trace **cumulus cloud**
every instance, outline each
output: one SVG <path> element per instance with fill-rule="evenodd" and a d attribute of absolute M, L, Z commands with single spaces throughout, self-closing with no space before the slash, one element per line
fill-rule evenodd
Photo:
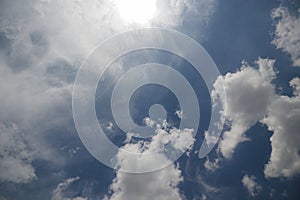
<path fill-rule="evenodd" d="M 28 183 L 36 178 L 35 170 L 31 163 L 32 152 L 27 144 L 18 127 L 14 124 L 10 126 L 6 126 L 5 124 L 0 123 L 0 155 L 1 159 L 0 166 L 0 181 L 8 181 L 16 183 Z"/>
<path fill-rule="evenodd" d="M 279 7 L 272 12 L 272 17 L 276 24 L 275 37 L 273 41 L 271 42 L 278 48 L 289 54 L 290 54 L 292 61 L 294 66 L 300 67 L 300 18 L 296 16 L 293 16 L 288 10 L 288 8 L 283 7 Z M 300 14 L 300 9 L 299 9 L 297 14 Z"/>
<path fill-rule="evenodd" d="M 117 157 L 120 170 L 116 172 L 116 177 L 111 186 L 111 190 L 112 194 L 110 198 L 112 200 L 122 199 L 127 200 L 144 199 L 142 200 L 154 199 L 181 199 L 185 197 L 179 192 L 178 185 L 183 179 L 181 172 L 178 167 L 174 164 L 159 170 L 151 172 L 139 174 L 126 173 L 122 172 L 123 167 L 127 169 L 131 167 L 142 169 L 150 165 L 154 166 L 163 163 L 168 162 L 168 159 L 164 153 L 153 154 L 153 156 L 147 156 L 150 152 L 156 151 L 163 147 L 167 144 L 171 142 L 172 146 L 176 149 L 183 152 L 187 149 L 190 149 L 194 142 L 192 131 L 188 130 L 181 131 L 177 129 L 173 129 L 169 132 L 165 130 L 160 126 L 158 126 L 155 134 L 150 142 L 129 143 L 131 139 L 127 139 L 128 143 L 121 148 L 127 151 L 140 154 L 139 159 L 135 160 L 129 158 L 119 150 Z"/>
<path fill-rule="evenodd" d="M 144 174 L 129 174 L 118 172 L 113 184 L 112 183 L 111 187 L 113 194 L 110 199 L 113 200 L 121 199 L 128 200 L 139 200 L 137 199 L 149 200 L 154 198 L 160 200 L 166 199 L 173 200 L 178 199 L 182 199 L 182 198 L 177 187 L 179 182 L 183 180 L 180 170 L 173 166 L 169 166 L 161 170 Z M 155 158 L 158 159 L 164 159 L 162 158 Z"/>
<path fill-rule="evenodd" d="M 225 132 L 219 144 L 218 149 L 225 158 L 231 158 L 237 145 L 249 139 L 244 134 L 251 126 L 258 122 L 265 124 L 273 134 L 270 139 L 272 148 L 270 159 L 266 165 L 264 172 L 266 177 L 291 177 L 300 173 L 300 158 L 299 154 L 300 144 L 299 130 L 300 110 L 300 91 L 299 93 L 300 83 L 299 78 L 295 78 L 290 81 L 290 85 L 294 90 L 293 96 L 289 97 L 280 95 L 274 92 L 274 85 L 270 82 L 275 78 L 275 73 L 273 68 L 274 64 L 274 60 L 264 59 L 260 59 L 256 62 L 258 69 L 253 68 L 248 65 L 243 64 L 240 71 L 233 73 L 229 73 L 222 77 L 224 81 L 226 90 L 226 103 L 224 94 L 218 92 L 218 80 L 215 85 L 216 91 L 226 105 L 227 110 L 223 110 L 223 114 L 231 123 L 231 129 Z"/>
<path fill-rule="evenodd" d="M 258 59 L 255 63 L 258 68 L 257 70 L 245 62 L 242 65 L 241 70 L 234 73 L 228 73 L 223 77 L 219 77 L 214 86 L 216 95 L 220 97 L 224 105 L 223 106 L 227 109 L 223 111 L 223 116 L 231 122 L 231 130 L 224 132 L 222 139 L 219 144 L 219 150 L 225 158 L 231 158 L 237 145 L 242 142 L 249 140 L 245 135 L 246 130 L 248 129 L 267 114 L 267 108 L 268 106 L 275 96 L 274 91 L 274 87 L 271 83 L 271 80 L 275 78 L 275 71 L 273 70 L 274 60 L 268 59 Z M 226 93 L 226 97 L 223 91 L 223 83 Z"/>
<path fill-rule="evenodd" d="M 79 197 L 81 196 L 73 197 L 65 197 L 64 191 L 65 192 L 67 190 L 70 185 L 80 179 L 79 177 L 74 177 L 76 178 L 70 178 L 61 183 L 59 183 L 55 190 L 53 192 L 52 200 L 87 200 L 87 198 Z"/>
<path fill-rule="evenodd" d="M 264 172 L 267 177 L 291 177 L 296 175 L 300 173 L 300 156 L 299 152 L 300 148 L 300 137 L 299 133 L 300 127 L 299 123 L 300 119 L 300 78 L 295 78 L 290 81 L 290 85 L 294 88 L 294 96 L 290 97 L 286 96 L 280 96 L 274 100 L 268 108 L 268 115 L 261 122 L 267 125 L 269 130 L 274 132 L 270 139 L 272 147 L 272 150 L 269 162 L 266 164 Z"/>
<path fill-rule="evenodd" d="M 262 187 L 257 183 L 255 178 L 254 176 L 244 175 L 241 182 L 242 182 L 243 185 L 247 190 L 252 197 L 254 197 L 261 191 Z"/>

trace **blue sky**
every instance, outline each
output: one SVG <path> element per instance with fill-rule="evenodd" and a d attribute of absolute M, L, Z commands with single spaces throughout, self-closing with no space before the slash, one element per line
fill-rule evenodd
<path fill-rule="evenodd" d="M 155 8 L 147 20 L 141 20 L 150 10 L 150 4 L 146 8 L 133 1 L 121 4 L 114 0 L 70 1 L 59 1 L 29 0 L 25 4 L 17 0 L 7 1 L 0 1 L 0 200 L 21 199 L 81 200 L 114 199 L 130 200 L 139 199 L 213 199 L 299 199 L 300 171 L 300 22 L 299 14 L 300 8 L 299 1 L 273 1 L 263 0 L 245 1 L 231 0 L 227 1 L 215 0 L 171 0 L 154 2 Z M 212 91 L 208 90 L 204 79 L 187 60 L 168 52 L 155 49 L 146 49 L 131 52 L 115 60 L 105 71 L 97 86 L 95 96 L 95 109 L 98 121 L 106 136 L 116 145 L 124 150 L 142 154 L 139 162 L 121 151 L 115 157 L 119 170 L 111 169 L 91 155 L 88 148 L 81 141 L 73 119 L 72 92 L 76 75 L 81 65 L 95 46 L 116 34 L 144 27 L 169 28 L 185 34 L 201 44 L 216 64 L 221 74 L 216 80 Z M 129 104 L 131 119 L 140 126 L 155 126 L 153 139 L 140 140 L 120 128 L 111 110 L 111 95 L 118 80 L 136 65 L 155 62 L 170 66 L 188 80 L 197 97 L 200 111 L 200 119 L 196 137 L 192 137 L 192 131 L 178 129 L 181 120 L 179 100 L 171 90 L 161 85 L 150 84 L 139 87 L 132 95 Z M 211 114 L 210 91 L 222 104 L 221 116 L 226 122 L 219 141 L 205 158 L 199 158 L 198 151 L 204 139 L 214 139 L 205 135 Z M 150 116 L 148 112 L 152 104 L 162 104 L 167 113 L 167 127 L 157 122 L 144 119 Z M 160 145 L 165 145 L 164 140 L 171 144 L 170 150 L 182 153 L 181 157 L 174 162 L 162 152 L 148 158 L 143 153 L 156 149 Z M 128 169 L 158 166 L 162 163 L 170 163 L 168 167 L 148 173 L 136 174 L 121 172 Z M 163 71 L 155 72 L 175 86 L 177 82 L 172 75 L 163 75 Z M 122 9 L 132 14 L 138 6 L 145 12 L 137 12 L 139 16 L 124 16 Z M 112 46 L 108 54 L 120 47 Z M 105 59 L 105 55 L 99 55 L 98 59 Z"/>

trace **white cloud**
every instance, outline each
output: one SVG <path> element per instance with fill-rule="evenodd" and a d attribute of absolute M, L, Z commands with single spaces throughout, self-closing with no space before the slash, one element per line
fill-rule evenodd
<path fill-rule="evenodd" d="M 17 123 L 20 128 L 26 130 L 26 136 L 38 152 L 35 156 L 55 162 L 60 159 L 60 154 L 51 149 L 47 136 L 49 128 L 55 127 L 59 124 L 64 124 L 71 113 L 70 108 L 72 84 L 72 78 L 82 60 L 94 46 L 115 33 L 128 30 L 135 27 L 128 27 L 121 24 L 117 14 L 110 0 L 99 1 L 93 0 L 87 2 L 82 0 L 72 1 L 29 0 L 25 2 L 15 0 L 1 2 L 0 13 L 0 31 L 9 45 L 4 49 L 0 49 L 0 94 L 1 98 L 0 111 L 0 121 L 6 122 L 11 121 Z M 162 24 L 166 26 L 175 26 L 180 25 L 184 16 L 203 16 L 192 19 L 198 19 L 205 24 L 214 11 L 215 5 L 215 0 L 190 3 L 186 1 L 171 1 L 166 3 L 168 14 L 164 17 L 157 17 L 155 24 Z M 12 140 L 19 141 L 21 145 L 14 148 L 23 148 L 23 144 L 25 149 L 17 149 L 16 153 L 22 153 L 11 156 L 5 155 L 6 160 L 1 161 L 1 179 L 17 182 L 27 182 L 36 178 L 30 157 L 26 157 L 23 153 L 29 153 L 19 137 L 14 135 Z M 162 189 L 172 192 L 174 198 L 180 196 L 176 188 L 177 184 L 181 179 L 180 172 L 177 167 L 172 166 L 167 170 L 163 170 L 167 181 L 171 181 L 173 186 L 163 185 Z M 173 131 L 173 145 L 180 150 L 186 145 L 194 141 L 190 138 Z M 77 179 L 68 179 L 65 183 L 61 183 L 54 192 L 54 199 L 63 199 L 62 191 Z M 1 129 L 1 151 L 3 138 L 11 136 L 2 136 L 2 129 L 11 129 L 7 127 Z M 158 183 L 160 175 L 157 171 L 154 182 Z M 166 159 L 161 155 L 158 159 Z M 123 179 L 120 174 L 118 180 Z M 108 129 L 113 128 L 109 124 Z M 201 6 L 201 11 L 197 9 Z"/>
<path fill-rule="evenodd" d="M 274 92 L 274 88 L 270 81 L 275 77 L 275 73 L 273 69 L 274 60 L 266 59 L 259 59 L 255 62 L 258 67 L 258 69 L 253 68 L 244 62 L 242 65 L 241 70 L 234 73 L 228 73 L 223 77 L 219 77 L 214 86 L 216 95 L 219 95 L 226 109 L 222 112 L 224 117 L 231 122 L 231 129 L 225 132 L 219 144 L 219 150 L 225 158 L 231 158 L 237 145 L 242 142 L 249 140 L 245 135 L 246 131 L 259 120 L 266 116 L 267 112 L 267 107 L 275 96 Z M 226 97 L 223 92 L 222 78 L 223 80 L 224 88 L 226 92 Z"/>
<path fill-rule="evenodd" d="M 82 0 L 74 1 L 61 1 L 29 0 L 25 4 L 17 0 L 1 2 L 0 13 L 0 31 L 9 45 L 0 50 L 0 91 L 1 101 L 0 108 L 1 112 L 0 121 L 7 122 L 13 122 L 23 129 L 31 133 L 42 135 L 46 129 L 66 122 L 71 116 L 70 102 L 73 78 L 81 62 L 92 48 L 99 43 L 116 33 L 136 28 L 128 25 L 123 25 L 111 0 L 98 1 L 94 0 L 87 2 Z M 171 1 L 164 4 L 171 9 L 167 17 L 157 17 L 160 21 L 155 24 L 166 22 L 167 26 L 179 25 L 184 13 L 196 13 L 198 2 L 191 3 L 186 1 Z M 42 147 L 47 141 L 37 141 L 38 136 L 34 135 L 35 145 Z M 177 21 L 174 17 L 173 7 L 182 10 L 188 8 L 189 12 L 176 11 Z M 205 12 L 198 12 L 198 14 L 206 13 L 205 16 L 211 16 L 206 6 Z M 201 5 L 206 5 L 206 1 L 202 1 Z M 171 20 L 176 20 L 169 23 L 167 18 Z M 213 11 L 213 3 L 211 3 L 211 7 Z M 199 17 L 200 22 L 203 19 Z"/>
<path fill-rule="evenodd" d="M 7 41 L 8 45 L 0 49 L 0 94 L 1 98 L 0 111 L 0 121 L 5 123 L 10 122 L 16 123 L 24 132 L 28 140 L 37 151 L 34 156 L 42 159 L 46 159 L 56 164 L 63 164 L 64 160 L 63 155 L 59 152 L 59 148 L 51 146 L 49 139 L 50 130 L 63 124 L 66 130 L 72 116 L 71 109 L 71 96 L 73 80 L 80 63 L 87 54 L 95 45 L 114 33 L 124 29 L 116 21 L 113 10 L 108 1 L 99 1 L 95 0 L 87 2 L 83 1 L 72 1 L 68 2 L 56 1 L 32 0 L 27 1 L 26 4 L 20 1 L 13 0 L 1 2 L 0 13 L 0 30 L 2 39 Z M 68 130 L 63 133 L 68 134 Z"/>
<path fill-rule="evenodd" d="M 300 137 L 299 133 L 300 127 L 299 123 L 300 119 L 300 78 L 295 78 L 290 81 L 290 85 L 294 88 L 294 97 L 281 96 L 273 101 L 268 110 L 268 116 L 261 121 L 263 123 L 267 125 L 269 130 L 273 131 L 273 134 L 270 139 L 272 147 L 272 150 L 269 162 L 265 167 L 265 175 L 268 177 L 291 177 L 296 175 L 300 173 Z"/>
<path fill-rule="evenodd" d="M 260 192 L 262 188 L 256 181 L 255 177 L 253 176 L 244 175 L 242 179 L 242 183 L 243 185 L 247 190 L 252 197 L 254 197 Z"/>
<path fill-rule="evenodd" d="M 73 1 L 67 2 L 57 1 L 29 0 L 23 5 L 18 0 L 3 2 L 0 9 L 0 32 L 4 33 L 4 38 L 9 44 L 6 49 L 1 49 L 0 54 L 1 59 L 0 70 L 0 94 L 3 98 L 1 102 L 0 109 L 6 115 L 0 115 L 0 121 L 12 121 L 16 123 L 20 126 L 40 124 L 37 120 L 55 121 L 58 122 L 65 119 L 57 119 L 57 116 L 53 117 L 55 110 L 65 111 L 66 115 L 70 113 L 69 107 L 73 80 L 77 69 L 84 58 L 93 47 L 97 44 L 113 34 L 130 28 L 122 26 L 115 15 L 115 12 L 111 2 L 107 0 L 103 1 L 93 0 L 88 2 L 82 1 Z"/>
<path fill-rule="evenodd" d="M 171 142 L 174 148 L 180 151 L 184 151 L 185 148 L 190 148 L 194 142 L 192 131 L 187 130 L 181 131 L 174 129 L 169 132 L 165 131 L 158 126 L 156 133 L 151 142 L 141 143 L 128 143 L 122 148 L 127 151 L 140 154 L 139 160 L 127 158 L 123 152 L 124 151 L 119 151 L 117 158 L 121 171 L 117 171 L 116 176 L 111 186 L 112 195 L 109 199 L 114 200 L 122 199 L 127 200 L 133 200 L 137 199 L 146 200 L 155 198 L 156 199 L 168 199 L 172 200 L 185 198 L 180 193 L 178 187 L 179 182 L 183 180 L 181 173 L 177 166 L 173 164 L 157 171 L 139 174 L 127 173 L 122 172 L 122 167 L 127 169 L 131 167 L 142 169 L 146 166 L 152 165 L 156 165 L 160 163 L 164 163 L 168 161 L 168 159 L 164 153 L 153 154 L 153 156 L 144 156 L 158 149 Z"/>
<path fill-rule="evenodd" d="M 182 119 L 183 117 L 183 111 L 182 110 L 178 110 L 174 113 L 178 116 L 178 118 Z"/>
<path fill-rule="evenodd" d="M 208 134 L 210 133 L 207 131 L 205 131 L 204 134 L 206 142 L 208 146 L 213 144 L 217 144 L 217 143 L 219 139 L 219 137 L 212 134 Z M 220 130 L 222 130 L 221 128 Z"/>
<path fill-rule="evenodd" d="M 207 199 L 206 195 L 202 194 L 201 199 L 202 200 L 207 200 Z"/>
<path fill-rule="evenodd" d="M 52 200 L 87 200 L 87 198 L 79 197 L 70 197 L 72 198 L 65 197 L 65 195 L 64 193 L 68 188 L 71 184 L 80 179 L 79 177 L 74 177 L 76 178 L 70 178 L 61 183 L 59 183 L 55 190 L 53 192 Z"/>
<path fill-rule="evenodd" d="M 107 130 L 112 131 L 113 129 L 113 123 L 111 122 L 109 122 L 107 126 L 106 125 Z"/>
<path fill-rule="evenodd" d="M 117 175 L 112 185 L 111 184 L 111 189 L 114 193 L 110 199 L 113 200 L 139 200 L 137 199 L 145 200 L 149 200 L 154 198 L 160 200 L 171 200 L 182 199 L 182 198 L 177 187 L 178 183 L 183 180 L 180 170 L 173 166 L 169 166 L 161 170 L 149 173 L 141 174 L 130 174 L 119 172 L 117 172 Z M 165 158 L 153 158 L 160 160 Z"/>
<path fill-rule="evenodd" d="M 187 177 L 188 175 L 188 180 L 194 182 L 198 184 L 198 191 L 201 191 L 202 198 L 207 199 L 219 199 L 218 197 L 227 189 L 223 187 L 216 187 L 209 184 L 201 174 L 201 170 L 199 166 L 195 169 L 197 170 L 191 174 L 190 175 L 188 171 Z M 197 199 L 201 198 L 197 195 L 193 198 Z"/>
<path fill-rule="evenodd" d="M 219 165 L 220 160 L 221 159 L 217 158 L 212 161 L 211 162 L 207 156 L 207 159 L 204 164 L 204 167 L 208 170 L 213 172 L 214 171 L 219 168 L 220 168 L 220 163 Z"/>
<path fill-rule="evenodd" d="M 276 24 L 275 37 L 273 41 L 271 42 L 278 48 L 291 55 L 291 58 L 293 62 L 293 65 L 296 66 L 300 67 L 300 18 L 295 16 L 292 16 L 289 12 L 287 8 L 283 7 L 279 7 L 272 12 L 272 17 Z M 297 13 L 300 14 L 300 8 Z"/>
<path fill-rule="evenodd" d="M 94 46 L 115 33 L 132 29 L 129 25 L 123 25 L 111 0 L 97 1 L 99 0 L 92 0 L 88 2 L 80 0 L 67 2 L 60 1 L 28 0 L 25 5 L 20 4 L 17 0 L 3 2 L 0 9 L 0 32 L 2 32 L 10 45 L 0 53 L 1 59 L 1 84 L 0 92 L 1 96 L 5 97 L 0 109 L 5 111 L 12 118 L 17 117 L 16 112 L 21 111 L 21 119 L 40 119 L 45 110 L 52 110 L 51 106 L 55 107 L 67 98 L 70 97 L 71 83 L 61 79 L 57 74 L 59 69 L 54 70 L 54 74 L 51 77 L 47 72 L 49 65 L 58 65 L 57 61 L 63 61 L 69 65 L 69 71 L 62 72 L 65 77 L 72 70 L 76 72 L 79 64 L 88 53 Z M 163 3 L 162 7 L 169 7 L 169 13 L 163 9 L 162 15 L 167 13 L 171 20 L 175 20 L 175 23 L 167 23 L 168 19 L 161 16 L 158 17 L 161 23 L 166 22 L 168 26 L 179 25 L 178 20 L 184 18 L 188 13 L 201 16 L 197 18 L 200 21 L 208 19 L 215 8 L 215 0 L 197 2 L 199 1 L 172 0 Z M 175 12 L 173 8 L 180 10 Z"/>
<path fill-rule="evenodd" d="M 149 117 L 145 117 L 147 118 L 143 118 L 145 119 L 143 120 L 146 125 L 147 126 L 153 128 L 156 124 L 156 123 L 153 119 L 152 121 Z"/>
<path fill-rule="evenodd" d="M 198 23 L 200 22 L 202 25 L 206 25 L 215 12 L 217 4 L 217 0 L 199 0 L 195 1 L 181 0 L 167 0 L 165 1 L 157 1 L 157 5 L 158 9 L 157 13 L 157 17 L 153 20 L 155 24 L 161 24 L 169 26 L 177 26 L 182 24 L 183 20 L 193 20 L 197 19 Z"/>
<path fill-rule="evenodd" d="M 226 94 L 226 103 L 224 94 L 218 92 L 219 85 L 217 80 L 215 85 L 216 91 L 226 105 L 227 110 L 223 111 L 223 115 L 231 122 L 231 129 L 225 132 L 219 144 L 219 150 L 225 158 L 231 158 L 237 145 L 249 139 L 244 134 L 251 126 L 258 122 L 264 123 L 273 134 L 270 139 L 272 148 L 270 159 L 266 165 L 264 172 L 266 177 L 291 177 L 300 173 L 300 158 L 299 154 L 300 144 L 299 130 L 300 110 L 300 82 L 299 78 L 295 78 L 289 83 L 294 89 L 294 96 L 291 97 L 275 94 L 274 90 L 274 86 L 271 82 L 275 75 L 273 68 L 274 60 L 262 59 L 257 60 L 258 70 L 247 65 L 243 64 L 241 70 L 235 73 L 229 73 L 222 77 L 224 79 Z"/>
<path fill-rule="evenodd" d="M 20 131 L 16 125 L 7 126 L 1 123 L 0 124 L 0 155 L 1 159 L 0 166 L 0 181 L 8 181 L 16 183 L 26 183 L 35 180 L 36 176 L 34 168 L 31 163 L 31 159 L 32 153 L 30 149 Z"/>

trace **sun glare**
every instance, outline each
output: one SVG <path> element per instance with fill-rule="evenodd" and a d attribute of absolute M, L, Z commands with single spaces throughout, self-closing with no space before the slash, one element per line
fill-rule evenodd
<path fill-rule="evenodd" d="M 153 18 L 156 10 L 156 0 L 116 0 L 116 5 L 119 11 L 120 16 L 125 20 L 131 23 L 139 23 L 141 24 L 146 23 L 151 19 Z"/>

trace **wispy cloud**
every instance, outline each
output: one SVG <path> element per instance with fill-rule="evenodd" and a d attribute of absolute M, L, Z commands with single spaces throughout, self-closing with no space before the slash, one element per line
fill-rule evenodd
<path fill-rule="evenodd" d="M 70 178 L 61 183 L 59 183 L 55 190 L 53 192 L 52 200 L 87 200 L 87 198 L 79 197 L 81 196 L 71 197 L 65 197 L 65 192 L 71 184 L 75 182 L 81 178 L 78 177 L 74 177 L 76 178 Z"/>
<path fill-rule="evenodd" d="M 241 182 L 242 182 L 243 185 L 247 190 L 252 197 L 254 197 L 260 192 L 262 188 L 256 181 L 255 177 L 253 176 L 244 175 Z"/>
<path fill-rule="evenodd" d="M 288 10 L 288 8 L 282 6 L 272 11 L 272 17 L 276 25 L 275 33 L 275 37 L 273 41 L 272 42 L 278 49 L 282 49 L 282 50 L 290 55 L 294 66 L 300 67 L 300 20 L 299 16 L 300 12 L 300 8 L 298 11 L 297 15 L 292 15 Z"/>
<path fill-rule="evenodd" d="M 32 156 L 33 152 L 27 144 L 22 134 L 18 128 L 15 124 L 8 126 L 0 123 L 0 155 L 1 159 L 0 166 L 0 181 L 7 181 L 17 183 L 27 183 L 35 179 L 36 179 L 36 175 L 34 167 L 32 165 Z"/>

